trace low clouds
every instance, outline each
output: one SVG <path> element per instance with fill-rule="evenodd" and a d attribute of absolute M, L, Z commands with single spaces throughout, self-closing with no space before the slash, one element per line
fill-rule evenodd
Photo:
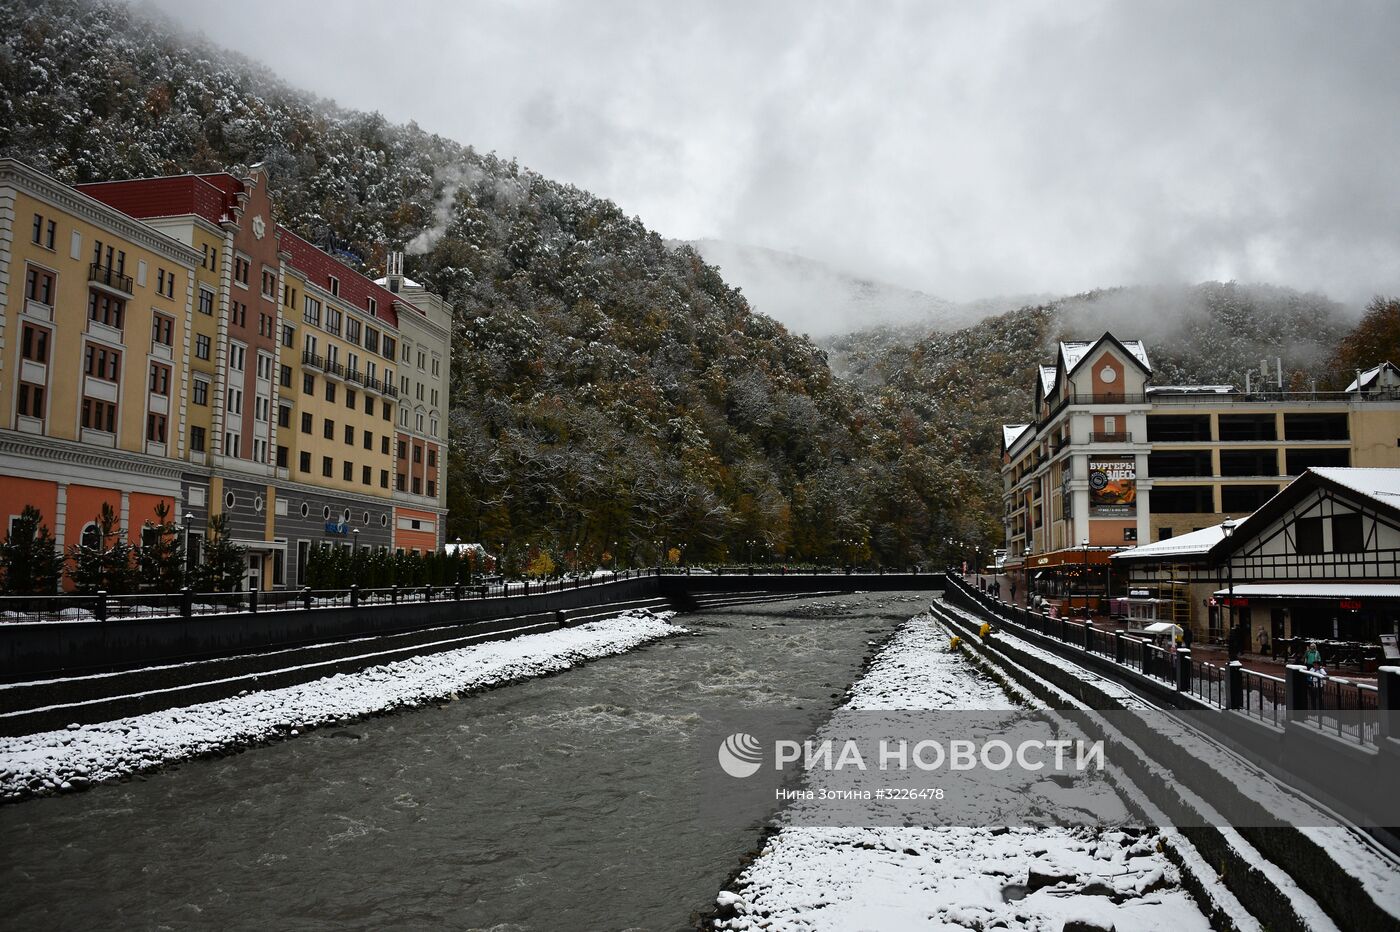
<path fill-rule="evenodd" d="M 1399 6 L 1387 2 L 958 3 L 824 4 L 788 3 L 342 3 L 331 18 L 320 5 L 246 0 L 243 16 L 220 22 L 218 39 L 269 65 L 291 82 L 350 107 L 371 109 L 500 154 L 613 199 L 669 238 L 710 237 L 790 251 L 953 300 L 1013 292 L 1071 292 L 1103 285 L 1210 278 L 1269 281 L 1328 293 L 1351 304 L 1400 286 L 1400 191 L 1393 160 L 1400 146 Z M 203 25 L 175 0 L 156 5 L 195 30 Z"/>

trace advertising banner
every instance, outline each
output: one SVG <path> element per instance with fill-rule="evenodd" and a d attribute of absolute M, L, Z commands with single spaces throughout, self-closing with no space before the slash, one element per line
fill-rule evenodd
<path fill-rule="evenodd" d="M 1089 501 L 1091 517 L 1131 517 L 1136 515 L 1136 480 L 1135 457 L 1131 456 L 1093 457 L 1089 462 Z"/>

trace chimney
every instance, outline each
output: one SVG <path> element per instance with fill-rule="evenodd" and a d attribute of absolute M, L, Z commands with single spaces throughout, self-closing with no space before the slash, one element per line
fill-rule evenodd
<path fill-rule="evenodd" d="M 396 294 L 400 292 L 403 281 L 403 252 L 399 250 L 390 250 L 387 256 L 386 282 L 389 291 Z"/>

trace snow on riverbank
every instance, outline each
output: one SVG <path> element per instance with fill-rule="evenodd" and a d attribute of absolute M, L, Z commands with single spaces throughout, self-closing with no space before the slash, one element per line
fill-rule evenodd
<path fill-rule="evenodd" d="M 1068 829 L 973 827 L 805 827 L 788 825 L 769 838 L 762 852 L 717 900 L 716 929 L 779 930 L 1027 929 L 1057 932 L 1064 928 L 1134 930 L 1208 930 L 1209 923 L 1177 881 L 1176 869 L 1159 850 L 1154 833 Z M 977 671 L 963 653 L 949 651 L 949 630 L 926 614 L 910 620 L 894 635 L 852 690 L 845 710 L 926 710 L 1009 709 L 1015 705 L 1002 689 Z"/>
<path fill-rule="evenodd" d="M 63 730 L 0 739 L 0 800 L 78 788 L 155 768 L 168 763 L 298 733 L 302 729 L 452 698 L 458 694 L 564 670 L 587 660 L 621 653 L 653 640 L 686 631 L 669 622 L 672 612 L 653 613 L 643 609 L 576 626 L 407 659 L 290 687 L 249 693 L 222 700 Z"/>

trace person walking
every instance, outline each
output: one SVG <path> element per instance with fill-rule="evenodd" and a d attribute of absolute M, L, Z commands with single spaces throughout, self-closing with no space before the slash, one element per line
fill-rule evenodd
<path fill-rule="evenodd" d="M 1312 669 L 1316 666 L 1321 664 L 1322 659 L 1318 648 L 1316 642 L 1309 642 L 1307 650 L 1304 657 L 1304 664 L 1308 669 Z"/>

